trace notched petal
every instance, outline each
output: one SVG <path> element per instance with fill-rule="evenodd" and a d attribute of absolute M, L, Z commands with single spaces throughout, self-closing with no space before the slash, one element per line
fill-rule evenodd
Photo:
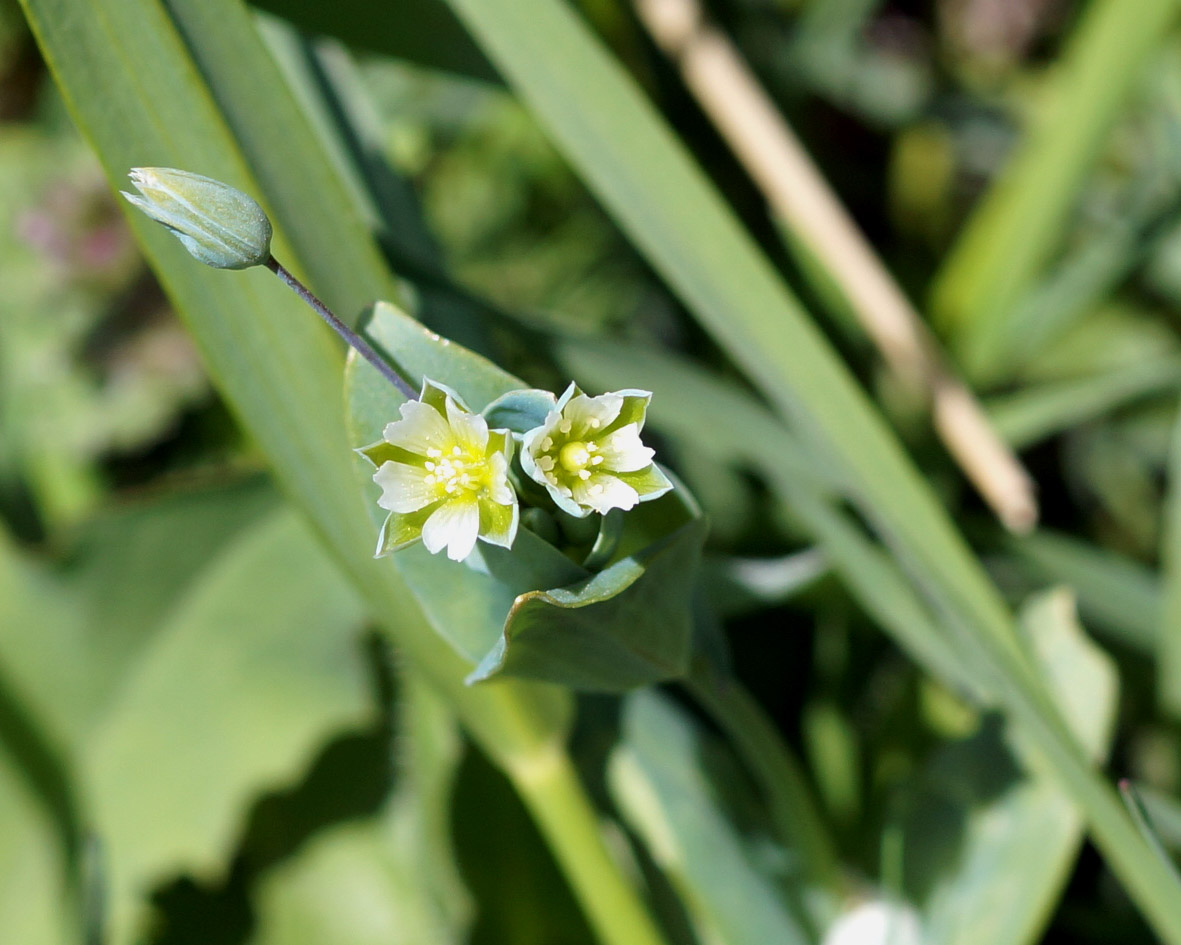
<path fill-rule="evenodd" d="M 384 431 L 384 439 L 393 445 L 422 456 L 429 455 L 428 450 L 449 451 L 453 443 L 451 429 L 443 415 L 433 407 L 419 401 L 409 401 L 400 406 L 401 419 L 387 424 Z"/>
<path fill-rule="evenodd" d="M 437 500 L 438 496 L 428 472 L 422 467 L 391 461 L 383 463 L 373 476 L 373 481 L 383 489 L 382 495 L 378 500 L 378 506 L 394 512 L 407 513 L 416 511 Z"/>
<path fill-rule="evenodd" d="M 422 538 L 429 552 L 433 554 L 446 547 L 449 559 L 460 561 L 467 557 L 474 546 L 479 530 L 479 510 L 477 500 L 473 497 L 458 497 L 442 503 L 426 521 L 422 530 Z"/>
<path fill-rule="evenodd" d="M 642 469 L 650 464 L 655 454 L 653 449 L 644 445 L 640 439 L 638 423 L 630 423 L 609 434 L 598 442 L 599 453 L 603 458 L 603 465 L 610 470 L 620 472 L 630 472 Z"/>

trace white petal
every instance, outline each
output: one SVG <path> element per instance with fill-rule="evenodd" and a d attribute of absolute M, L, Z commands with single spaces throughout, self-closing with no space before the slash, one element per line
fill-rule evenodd
<path fill-rule="evenodd" d="M 446 401 L 446 409 L 454 440 L 464 451 L 476 456 L 483 456 L 488 444 L 488 426 L 486 420 L 480 415 L 471 413 L 465 410 L 448 397 Z"/>
<path fill-rule="evenodd" d="M 435 488 L 426 482 L 427 471 L 419 467 L 398 462 L 385 461 L 373 476 L 373 481 L 383 488 L 383 494 L 378 500 L 378 506 L 394 512 L 407 513 L 419 510 L 438 498 Z"/>
<path fill-rule="evenodd" d="M 525 433 L 522 439 L 520 456 L 522 467 L 528 476 L 543 485 L 546 484 L 544 472 L 537 468 L 536 457 L 542 452 L 541 443 L 548 437 L 552 437 L 552 433 L 560 419 L 560 414 L 553 410 L 547 417 L 543 425 Z"/>
<path fill-rule="evenodd" d="M 643 445 L 639 435 L 639 426 L 634 422 L 620 428 L 598 442 L 599 455 L 603 456 L 605 469 L 621 472 L 633 472 L 644 468 L 651 463 L 655 454 L 654 450 Z"/>
<path fill-rule="evenodd" d="M 489 495 L 492 501 L 501 505 L 509 505 L 514 503 L 515 495 L 507 475 L 508 467 L 507 460 L 504 454 L 499 452 L 491 455 L 488 460 L 490 466 L 489 485 Z"/>
<path fill-rule="evenodd" d="M 453 444 L 451 429 L 444 417 L 433 407 L 418 401 L 410 401 L 400 407 L 402 419 L 392 422 L 385 427 L 384 436 L 387 442 L 418 455 L 426 456 L 431 448 L 447 453 Z"/>
<path fill-rule="evenodd" d="M 573 499 L 581 505 L 587 506 L 603 514 L 613 508 L 628 510 L 634 507 L 639 501 L 639 496 L 636 490 L 616 477 L 605 474 L 598 474 L 585 481 L 577 481 L 572 485 Z"/>
<path fill-rule="evenodd" d="M 606 427 L 617 417 L 623 405 L 623 397 L 618 394 L 610 393 L 591 398 L 583 394 L 575 395 L 562 410 L 563 419 L 571 422 L 571 435 L 580 437 Z"/>
<path fill-rule="evenodd" d="M 422 535 L 424 544 L 430 553 L 435 554 L 446 545 L 448 557 L 459 562 L 467 557 L 474 547 L 479 527 L 478 503 L 474 495 L 468 494 L 445 502 L 428 518 L 423 527 Z"/>

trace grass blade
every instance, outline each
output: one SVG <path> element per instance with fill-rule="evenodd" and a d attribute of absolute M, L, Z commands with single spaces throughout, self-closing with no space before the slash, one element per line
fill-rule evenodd
<path fill-rule="evenodd" d="M 963 632 L 984 685 L 1001 701 L 1065 789 L 1085 811 L 1097 843 L 1163 937 L 1181 943 L 1181 898 L 1171 876 L 1150 856 L 1117 797 L 1084 756 L 1015 635 L 1011 615 L 934 496 L 830 348 L 720 198 L 631 81 L 566 5 L 556 0 L 449 0 L 493 61 L 548 128 L 555 141 L 657 270 L 667 279 L 696 316 L 782 413 L 794 419 L 807 446 L 831 462 L 844 491 L 877 528 L 939 612 L 941 624 Z"/>
<path fill-rule="evenodd" d="M 1168 460 L 1169 483 L 1164 512 L 1164 526 L 1161 551 L 1162 571 L 1158 647 L 1158 689 L 1161 708 L 1175 719 L 1181 719 L 1181 419 L 1175 428 Z"/>
<path fill-rule="evenodd" d="M 1131 17 L 1123 0 L 1091 0 L 1049 82 L 1042 111 L 997 183 L 979 206 L 945 262 L 932 296 L 934 314 L 941 329 L 951 337 L 971 375 L 991 377 L 1004 360 L 1003 339 L 1014 306 L 1054 252 L 1083 177 L 1088 173 L 1128 93 L 1140 76 L 1145 61 L 1163 42 L 1180 9 L 1175 0 L 1142 0 Z"/>

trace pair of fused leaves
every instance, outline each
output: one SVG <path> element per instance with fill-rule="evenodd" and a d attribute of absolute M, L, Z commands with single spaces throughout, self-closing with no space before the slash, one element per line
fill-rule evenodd
<path fill-rule="evenodd" d="M 470 683 L 503 674 L 544 680 L 583 690 L 617 692 L 682 675 L 688 666 L 692 631 L 691 584 L 705 534 L 705 523 L 682 489 L 677 489 L 626 514 L 613 554 L 596 574 L 523 526 L 517 534 L 511 550 L 480 542 L 462 567 L 417 545 L 400 551 L 395 560 L 437 632 L 474 665 Z M 537 427 L 541 401 L 520 380 L 473 353 L 430 332 L 390 304 L 377 303 L 365 330 L 371 342 L 408 378 L 434 378 L 456 392 L 474 410 L 486 409 L 489 424 L 521 432 Z M 404 401 L 400 394 L 363 359 L 352 357 L 345 379 L 351 438 L 358 447 L 373 442 Z"/>

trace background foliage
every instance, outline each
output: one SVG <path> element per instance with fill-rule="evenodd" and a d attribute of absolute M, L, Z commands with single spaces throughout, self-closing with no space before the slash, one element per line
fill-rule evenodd
<path fill-rule="evenodd" d="M 0 938 L 23 943 L 602 942 L 831 942 L 837 918 L 869 900 L 915 911 L 928 943 L 1181 942 L 1181 887 L 1170 860 L 1181 845 L 1181 438 L 1176 431 L 1181 255 L 1178 4 L 999 0 L 713 0 L 705 12 L 750 66 L 1037 484 L 1042 522 L 1030 534 L 1010 535 L 975 494 L 933 430 L 928 402 L 884 363 L 851 313 L 840 275 L 775 215 L 630 4 L 613 0 L 407 0 L 394 4 L 292 0 L 0 0 Z M 513 578 L 482 576 L 423 554 L 373 562 L 373 491 L 351 453 L 397 407 L 266 272 L 206 272 L 112 195 L 131 165 L 176 165 L 227 180 L 259 197 L 277 225 L 276 253 L 351 322 L 380 298 L 369 333 L 410 371 L 448 372 L 477 400 L 514 386 L 652 389 L 649 434 L 709 519 L 699 578 L 685 580 L 700 535 L 691 502 L 634 518 L 633 537 L 681 526 L 682 541 L 612 609 L 578 611 L 569 634 L 612 628 L 605 674 L 549 647 L 544 600 L 519 621 L 521 646 L 494 667 L 515 678 L 463 684 L 499 637 L 507 600 L 583 573 L 538 542 Z M 628 622 L 658 606 L 660 659 L 638 664 Z M 398 313 L 397 306 L 469 350 L 445 348 Z M 1111 787 L 1122 777 L 1137 785 L 1129 808 Z"/>

